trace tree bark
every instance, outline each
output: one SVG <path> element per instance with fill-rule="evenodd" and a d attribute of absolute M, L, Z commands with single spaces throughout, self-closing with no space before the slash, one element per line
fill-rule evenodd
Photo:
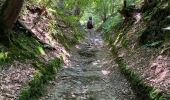
<path fill-rule="evenodd" d="M 170 8 L 170 0 L 169 0 L 168 5 L 169 10 Z"/>
<path fill-rule="evenodd" d="M 124 8 L 128 7 L 127 6 L 127 2 L 128 1 L 124 0 L 123 7 Z"/>
<path fill-rule="evenodd" d="M 80 7 L 79 6 L 75 6 L 75 8 L 73 10 L 73 15 L 75 16 L 79 16 L 80 14 Z"/>
<path fill-rule="evenodd" d="M 11 31 L 12 28 L 18 17 L 22 7 L 24 3 L 24 0 L 6 0 L 6 1 L 3 6 L 0 13 L 0 20 L 1 28 L 1 32 L 3 32 L 3 34 L 6 34 Z"/>

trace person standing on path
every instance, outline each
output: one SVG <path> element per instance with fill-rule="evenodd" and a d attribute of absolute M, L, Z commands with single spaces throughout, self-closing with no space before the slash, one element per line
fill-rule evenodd
<path fill-rule="evenodd" d="M 95 39 L 94 41 L 95 36 L 94 31 L 94 23 L 91 16 L 90 18 L 89 16 L 89 19 L 87 23 L 88 37 L 90 45 L 91 44 L 95 44 Z"/>

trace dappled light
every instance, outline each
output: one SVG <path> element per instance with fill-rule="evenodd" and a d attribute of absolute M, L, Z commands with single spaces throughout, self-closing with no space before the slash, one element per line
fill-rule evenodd
<path fill-rule="evenodd" d="M 43 96 L 42 100 L 49 99 L 47 100 L 56 99 L 64 99 L 62 98 L 69 99 L 78 99 L 76 98 L 85 99 L 107 99 L 112 100 L 113 96 L 115 98 L 121 99 L 126 98 L 136 98 L 134 94 L 131 92 L 129 96 L 128 94 L 122 96 L 122 95 L 118 96 L 117 93 L 121 93 L 125 92 L 122 90 L 131 91 L 131 90 L 127 81 L 124 76 L 121 76 L 121 74 L 118 70 L 116 65 L 112 59 L 111 55 L 108 49 L 109 48 L 103 48 L 104 46 L 103 41 L 101 38 L 101 33 L 95 33 L 97 34 L 95 37 L 96 42 L 101 43 L 96 47 L 91 46 L 89 47 L 87 43 L 88 41 L 90 40 L 83 41 L 86 42 L 85 44 L 83 43 L 76 45 L 76 49 L 75 47 L 71 48 L 70 59 L 70 63 L 66 66 L 64 66 L 58 74 L 58 81 L 55 86 L 48 91 L 50 91 L 47 95 Z M 111 92 L 114 87 L 118 91 L 112 92 Z M 115 77 L 115 81 L 111 79 Z M 119 80 L 120 77 L 123 80 Z M 111 82 L 114 81 L 114 83 Z M 110 92 L 109 94 L 107 93 Z"/>
<path fill-rule="evenodd" d="M 99 62 L 102 60 L 98 60 L 92 63 L 95 67 L 95 65 L 99 65 Z"/>
<path fill-rule="evenodd" d="M 119 41 L 123 33 L 119 33 L 114 43 L 114 45 L 118 44 Z"/>
<path fill-rule="evenodd" d="M 6 59 L 8 55 L 8 52 L 1 52 L 0 55 L 0 61 L 2 61 Z"/>
<path fill-rule="evenodd" d="M 0 100 L 170 100 L 170 17 L 170 0 L 0 0 L 0 87 Z"/>
<path fill-rule="evenodd" d="M 135 24 L 139 22 L 142 18 L 142 15 L 139 13 L 138 12 L 135 16 L 136 19 Z"/>
<path fill-rule="evenodd" d="M 106 75 L 110 74 L 110 71 L 104 70 L 102 70 L 102 72 L 105 76 Z"/>
<path fill-rule="evenodd" d="M 45 52 L 42 47 L 41 47 L 36 48 L 39 50 L 40 54 L 45 55 L 46 55 Z"/>

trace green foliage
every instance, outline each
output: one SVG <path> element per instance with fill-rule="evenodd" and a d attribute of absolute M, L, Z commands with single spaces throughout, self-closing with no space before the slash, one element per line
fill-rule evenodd
<path fill-rule="evenodd" d="M 121 73 L 125 75 L 130 82 L 131 84 L 131 86 L 137 94 L 138 97 L 143 100 L 143 99 L 152 100 L 159 100 L 170 99 L 169 94 L 166 94 L 162 92 L 158 91 L 152 87 L 147 85 L 148 84 L 145 84 L 141 78 L 140 78 L 138 74 L 133 71 L 133 70 L 128 67 L 126 63 L 123 59 L 124 58 L 118 57 L 118 53 L 117 49 L 114 44 L 113 39 L 113 38 L 109 40 L 107 40 L 107 41 L 112 48 L 111 51 L 114 57 L 116 62 L 119 66 Z"/>
<path fill-rule="evenodd" d="M 124 36 L 122 39 L 122 43 L 121 43 L 124 48 L 129 49 L 129 48 L 128 44 L 129 46 L 128 39 Z"/>
<path fill-rule="evenodd" d="M 100 18 L 104 18 L 105 17 L 106 18 L 110 15 L 114 13 L 115 6 L 114 5 L 115 1 L 111 0 L 103 1 L 105 0 L 94 0 L 94 3 L 93 4 L 95 9 L 95 13 L 96 13 L 100 14 L 98 15 L 102 17 Z"/>
<path fill-rule="evenodd" d="M 112 48 L 111 51 L 116 62 L 119 66 L 121 73 L 125 75 L 131 84 L 132 89 L 136 92 L 138 97 L 143 100 L 143 99 L 152 100 L 163 100 L 170 99 L 170 95 L 157 90 L 154 88 L 150 86 L 149 86 L 143 82 L 143 81 L 139 76 L 138 74 L 133 71 L 133 70 L 128 67 L 126 63 L 123 59 L 124 58 L 118 57 L 118 52 L 116 47 L 115 46 L 115 40 L 114 38 L 110 38 L 111 36 L 111 34 L 107 34 L 109 33 L 105 34 L 108 38 L 105 38 L 106 40 Z M 119 33 L 120 34 L 115 34 L 115 37 L 120 37 L 117 35 L 121 34 Z M 155 43 L 152 45 L 156 44 L 158 43 Z"/>
<path fill-rule="evenodd" d="M 119 44 L 121 39 L 121 46 L 128 46 L 128 40 L 126 40 L 126 36 L 123 34 L 127 34 L 124 32 L 122 33 L 120 32 L 125 30 L 121 29 L 117 29 L 120 31 L 116 31 L 117 25 L 121 26 L 119 25 L 123 22 L 121 20 L 114 24 L 114 21 L 116 21 L 116 19 L 112 19 L 114 20 L 110 22 L 111 18 L 108 20 L 103 24 L 104 28 L 105 38 L 109 44 L 112 48 L 111 52 L 112 52 L 116 62 L 118 64 L 121 71 L 127 78 L 130 82 L 132 87 L 135 91 L 136 92 L 139 99 L 146 100 L 169 100 L 170 98 L 170 94 L 167 94 L 160 91 L 144 83 L 144 82 L 140 77 L 140 76 L 127 66 L 127 65 L 123 58 L 119 57 L 118 56 L 118 52 L 116 47 L 115 46 L 118 42 Z M 164 19 L 167 12 L 164 10 L 157 11 L 155 10 L 159 8 L 155 8 L 154 11 L 152 10 L 151 14 L 145 13 L 144 16 L 146 20 L 144 21 L 151 21 L 151 24 L 149 28 L 148 26 L 148 33 L 145 34 L 148 34 L 153 33 L 151 36 L 157 35 L 157 34 L 154 33 L 163 34 L 160 31 L 163 25 L 164 27 L 167 22 L 168 21 L 162 21 L 163 17 Z M 163 41 L 164 40 L 157 39 L 161 37 L 161 35 L 158 35 L 158 37 L 153 40 L 152 39 L 148 39 L 151 41 L 146 42 L 144 46 L 149 47 L 156 47 L 160 45 Z M 145 29 L 140 32 L 141 33 L 146 32 Z M 142 38 L 144 41 L 147 37 L 146 38 Z M 126 0 L 128 1 L 134 1 L 132 0 Z M 154 23 L 154 20 L 158 20 L 160 21 L 155 21 Z M 159 27 L 155 27 L 157 26 L 161 26 L 161 28 Z M 114 30 L 116 32 L 111 32 Z M 160 17 L 160 13 L 162 17 Z M 129 4 L 131 2 L 128 2 L 128 3 Z M 135 2 L 134 2 L 135 4 L 137 3 Z M 159 18 L 154 18 L 157 17 Z M 132 2 L 131 3 L 132 5 Z"/>
<path fill-rule="evenodd" d="M 140 99 L 144 98 L 142 99 L 155 100 L 162 100 L 164 99 L 160 99 L 163 98 L 170 99 L 168 96 L 170 95 L 168 94 L 164 94 L 164 93 L 157 90 L 152 87 L 147 85 L 140 79 L 139 75 L 138 75 L 135 73 L 130 69 L 128 67 L 125 63 L 122 58 L 116 57 L 116 61 L 115 59 L 116 62 L 119 66 L 121 70 L 121 71 L 127 78 L 131 83 L 132 88 L 134 89 Z"/>
<path fill-rule="evenodd" d="M 42 46 L 43 48 L 43 45 L 42 44 L 38 42 L 35 38 L 24 35 L 24 33 L 18 33 L 20 34 L 13 33 L 12 42 L 13 40 L 12 45 L 16 45 L 17 46 L 21 48 L 19 49 L 22 49 L 26 51 L 28 51 L 34 53 L 34 55 L 39 54 L 41 54 L 43 50 Z M 41 52 L 40 50 L 41 48 Z"/>
<path fill-rule="evenodd" d="M 169 31 L 170 33 L 170 27 L 167 28 L 169 29 L 164 30 L 164 35 L 165 33 L 164 38 L 165 42 L 166 42 L 170 41 L 170 36 Z"/>
<path fill-rule="evenodd" d="M 8 56 L 8 52 L 4 52 L 3 49 L 2 49 L 0 53 L 0 60 L 1 62 L 5 62 L 5 60 L 6 60 Z"/>
<path fill-rule="evenodd" d="M 40 5 L 40 6 L 49 5 L 50 2 L 51 4 L 51 0 L 30 0 L 26 2 L 30 3 L 28 4 Z"/>
<path fill-rule="evenodd" d="M 55 75 L 61 64 L 61 60 L 57 58 L 52 60 L 51 60 L 47 63 L 49 64 L 45 64 L 41 62 L 36 61 L 33 65 L 40 70 L 39 71 L 36 75 L 35 75 L 33 80 L 29 83 L 29 86 L 25 87 L 22 91 L 20 95 L 19 100 L 36 100 L 41 96 L 43 95 L 45 87 L 45 85 L 47 85 L 49 81 L 53 80 L 55 77 Z"/>
<path fill-rule="evenodd" d="M 112 30 L 118 25 L 120 25 L 118 24 L 123 22 L 123 19 L 122 18 L 119 14 L 117 15 L 113 17 L 112 17 L 106 21 L 103 25 L 103 28 L 105 32 L 108 32 Z"/>
<path fill-rule="evenodd" d="M 43 49 L 43 45 L 36 40 L 35 38 L 24 35 L 26 34 L 20 33 L 10 33 L 14 35 L 11 38 L 11 44 L 9 48 L 7 48 L 3 46 L 0 47 L 0 65 L 12 62 L 17 59 L 17 60 L 21 61 L 25 61 L 27 59 L 37 59 L 37 56 L 40 55 L 45 54 L 44 50 Z"/>
<path fill-rule="evenodd" d="M 45 55 L 45 52 L 42 47 L 38 46 L 40 47 L 37 47 L 38 51 L 38 53 L 42 54 L 40 55 Z"/>
<path fill-rule="evenodd" d="M 58 40 L 58 42 L 62 44 L 66 49 L 68 49 L 72 46 L 80 42 L 78 41 L 81 40 L 83 36 L 82 37 L 81 33 L 73 33 L 75 34 L 70 33 L 69 33 L 63 34 L 62 31 L 60 31 L 58 32 L 54 34 L 53 33 L 53 37 L 57 40 Z M 66 36 L 66 34 L 69 34 L 69 35 L 70 37 Z M 71 34 L 73 35 L 71 36 L 70 36 L 70 34 Z"/>
<path fill-rule="evenodd" d="M 71 8 L 72 10 L 75 5 L 79 5 L 81 9 L 85 9 L 85 8 L 89 3 L 90 5 L 91 0 L 73 0 L 75 1 L 71 0 L 65 0 L 65 7 L 66 9 L 70 9 Z"/>
<path fill-rule="evenodd" d="M 65 25 L 69 27 L 68 31 L 69 29 L 68 33 L 63 33 L 66 31 L 62 31 L 66 29 L 63 29 L 59 28 L 61 27 L 57 27 L 57 29 L 56 33 L 53 34 L 53 36 L 56 40 L 60 40 L 59 41 L 63 46 L 64 44 L 64 47 L 68 48 L 73 45 L 75 45 L 75 44 L 80 42 L 80 41 L 84 36 L 84 31 L 81 26 L 79 22 L 79 17 L 70 15 L 71 16 L 66 16 L 62 11 L 57 9 L 58 12 L 55 14 L 62 20 L 59 20 L 65 24 Z"/>
<path fill-rule="evenodd" d="M 169 20 L 170 19 L 166 18 L 169 14 L 170 12 L 168 6 L 168 0 L 162 0 L 158 2 L 156 2 L 156 6 L 152 6 L 154 7 L 148 9 L 143 15 L 145 20 L 147 23 L 145 30 L 143 31 L 141 36 L 140 37 L 140 41 L 139 41 L 141 45 L 144 45 L 146 47 L 157 47 L 161 45 L 164 41 L 168 41 L 167 35 L 165 30 L 162 29 L 166 27 L 169 25 Z"/>

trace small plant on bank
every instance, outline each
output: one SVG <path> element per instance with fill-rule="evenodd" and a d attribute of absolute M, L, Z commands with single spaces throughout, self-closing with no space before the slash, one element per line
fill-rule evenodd
<path fill-rule="evenodd" d="M 36 40 L 35 38 L 27 36 L 26 34 L 22 33 L 16 33 L 14 32 L 11 38 L 11 44 L 9 48 L 5 47 L 0 47 L 0 65 L 10 63 L 17 59 L 19 61 L 26 61 L 26 59 L 37 59 L 37 56 L 42 54 L 44 50 L 43 49 L 43 45 Z"/>
<path fill-rule="evenodd" d="M 136 92 L 138 97 L 143 100 L 143 99 L 154 100 L 159 100 L 170 99 L 169 94 L 166 94 L 160 91 L 158 91 L 155 89 L 154 88 L 154 87 L 149 86 L 143 82 L 141 78 L 138 76 L 140 75 L 138 75 L 130 69 L 129 69 L 127 65 L 123 60 L 121 57 L 115 56 L 116 55 L 116 51 L 115 53 L 116 50 L 112 50 L 112 52 L 115 58 L 116 57 L 115 62 L 116 60 L 116 62 L 119 66 L 121 71 L 127 78 L 130 82 L 132 87 L 135 91 Z M 115 49 L 114 47 L 113 49 Z"/>
<path fill-rule="evenodd" d="M 44 91 L 45 85 L 47 85 L 49 81 L 53 80 L 55 77 L 55 75 L 61 64 L 61 60 L 57 58 L 53 60 L 51 60 L 47 63 L 49 64 L 44 64 L 41 62 L 35 62 L 33 65 L 40 70 L 39 71 L 36 75 L 35 75 L 33 80 L 29 83 L 29 86 L 28 86 L 23 89 L 19 98 L 19 100 L 36 100 L 41 96 L 43 95 Z"/>
<path fill-rule="evenodd" d="M 143 81 L 139 76 L 138 74 L 133 71 L 133 70 L 128 67 L 126 63 L 123 59 L 124 58 L 118 57 L 118 52 L 116 47 L 113 42 L 113 39 L 108 39 L 110 40 L 106 40 L 112 48 L 111 51 L 114 57 L 116 62 L 119 66 L 121 73 L 125 75 L 125 78 L 126 76 L 128 80 L 131 84 L 132 89 L 136 92 L 137 97 L 141 100 L 168 100 L 170 99 L 170 95 L 162 92 L 163 91 L 159 91 L 153 87 L 149 86 L 145 83 Z"/>

